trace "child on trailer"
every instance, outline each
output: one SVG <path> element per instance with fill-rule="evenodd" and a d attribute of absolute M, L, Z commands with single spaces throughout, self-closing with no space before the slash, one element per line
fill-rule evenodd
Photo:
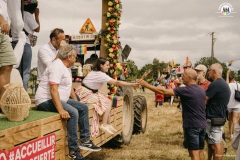
<path fill-rule="evenodd" d="M 100 127 L 100 129 L 110 134 L 115 134 L 113 133 L 118 131 L 111 125 L 110 118 L 110 113 L 112 105 L 112 101 L 108 98 L 108 96 L 103 94 L 97 91 L 103 86 L 103 85 L 107 83 L 111 85 L 125 86 L 134 87 L 139 87 L 138 83 L 130 83 L 122 81 L 117 80 L 110 77 L 105 73 L 107 73 L 110 66 L 110 64 L 108 60 L 104 58 L 98 58 L 95 65 L 94 64 L 93 71 L 92 71 L 85 77 L 82 83 L 82 85 L 78 86 L 75 92 L 80 98 L 81 102 L 88 104 L 93 104 L 94 108 L 95 108 L 95 112 L 93 116 L 93 121 L 91 131 L 92 136 L 97 135 L 98 133 L 98 115 L 102 116 L 102 123 Z"/>

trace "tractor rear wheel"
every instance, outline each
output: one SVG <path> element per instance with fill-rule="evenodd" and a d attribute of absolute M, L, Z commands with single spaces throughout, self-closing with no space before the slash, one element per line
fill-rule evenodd
<path fill-rule="evenodd" d="M 147 105 L 146 98 L 144 96 L 138 95 L 133 97 L 134 101 L 133 99 L 134 111 L 134 125 L 133 134 L 137 134 L 144 133 L 146 131 L 147 121 Z"/>
<path fill-rule="evenodd" d="M 124 143 L 124 145 L 128 145 L 130 142 L 132 135 L 133 131 L 134 115 L 133 100 L 133 96 L 132 89 L 129 87 L 121 87 L 119 93 L 118 91 L 118 95 L 123 97 L 123 110 L 122 133 L 116 136 L 107 143 L 106 146 L 115 147 L 121 147 Z"/>
<path fill-rule="evenodd" d="M 121 96 L 123 96 L 123 130 L 120 136 L 121 136 L 122 142 L 123 144 L 128 145 L 130 142 L 132 135 L 133 130 L 134 116 L 133 100 L 133 96 L 132 89 L 129 87 L 122 87 L 123 92 L 122 92 Z"/>

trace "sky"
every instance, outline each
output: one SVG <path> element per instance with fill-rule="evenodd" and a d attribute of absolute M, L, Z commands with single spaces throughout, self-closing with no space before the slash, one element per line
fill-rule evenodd
<path fill-rule="evenodd" d="M 236 0 L 158 0 L 121 0 L 123 8 L 122 9 L 123 13 L 121 19 L 121 23 L 119 31 L 120 40 L 123 47 L 127 44 L 131 46 L 132 50 L 128 59 L 134 60 L 139 69 L 146 64 L 151 63 L 155 57 L 161 61 L 168 62 L 174 60 L 175 63 L 185 64 L 187 55 L 193 64 L 202 57 L 211 57 L 211 38 L 210 33 L 214 31 L 217 38 L 214 47 L 214 55 L 220 62 L 227 62 L 233 60 L 232 69 L 240 70 L 240 1 Z M 77 34 L 87 18 L 90 18 L 98 32 L 101 28 L 102 4 L 102 0 L 39 0 L 41 31 L 37 33 L 38 39 L 37 45 L 33 49 L 32 67 L 37 67 L 37 54 L 39 47 L 49 42 L 49 36 L 51 30 L 58 27 L 64 29 L 65 33 L 69 35 Z M 225 16 L 220 13 L 220 5 L 226 2 L 232 6 L 232 10 L 230 16 Z"/>

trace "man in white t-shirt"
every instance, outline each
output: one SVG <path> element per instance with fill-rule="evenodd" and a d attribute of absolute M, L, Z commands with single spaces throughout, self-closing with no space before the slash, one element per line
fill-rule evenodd
<path fill-rule="evenodd" d="M 46 69 L 43 74 L 37 90 L 35 98 L 37 107 L 38 110 L 56 112 L 58 112 L 62 118 L 67 120 L 68 145 L 69 149 L 69 158 L 76 160 L 86 160 L 81 154 L 79 150 L 79 147 L 86 150 L 97 151 L 101 150 L 101 148 L 94 145 L 90 138 L 89 126 L 88 107 L 84 104 L 78 101 L 72 87 L 71 68 L 76 60 L 77 54 L 75 47 L 72 45 L 67 45 L 60 48 L 57 59 L 52 62 Z M 78 129 L 78 125 L 80 129 L 80 139 L 81 143 L 78 147 Z M 72 99 L 68 98 L 71 96 Z"/>
<path fill-rule="evenodd" d="M 38 74 L 38 81 L 40 81 L 42 77 L 43 73 L 49 64 L 56 58 L 57 54 L 62 42 L 65 40 L 65 35 L 63 30 L 59 28 L 56 28 L 51 32 L 50 37 L 50 42 L 44 45 L 39 49 L 38 54 L 38 60 L 37 64 Z"/>

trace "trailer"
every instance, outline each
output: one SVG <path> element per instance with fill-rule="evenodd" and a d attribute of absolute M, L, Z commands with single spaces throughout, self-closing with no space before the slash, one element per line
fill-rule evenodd
<path fill-rule="evenodd" d="M 52 159 L 62 160 L 67 159 L 68 149 L 67 144 L 66 121 L 61 119 L 60 115 L 58 113 L 37 111 L 33 106 L 30 110 L 29 115 L 23 122 L 9 122 L 4 114 L 0 114 L 0 160 L 9 160 L 20 159 L 24 160 L 47 159 L 51 160 Z M 138 134 L 146 132 L 147 120 L 147 104 L 145 96 L 139 95 L 133 96 L 133 90 L 129 87 L 119 87 L 117 94 L 117 105 L 111 109 L 111 124 L 112 122 L 118 131 L 112 135 L 111 135 L 100 130 L 99 135 L 90 138 L 96 145 L 101 146 L 109 142 L 114 145 L 128 145 L 131 140 L 132 134 Z M 68 43 L 73 44 L 86 44 L 87 51 L 100 51 L 100 57 L 107 57 L 107 46 L 104 45 L 105 41 L 101 34 L 98 40 L 100 42 L 96 44 L 96 36 L 93 34 L 88 34 L 81 37 L 81 35 L 76 36 L 70 35 L 67 36 Z M 94 110 L 93 106 L 89 105 L 89 122 L 91 128 Z M 104 14 L 108 9 L 108 0 L 102 0 L 102 9 Z M 125 54 L 119 54 L 119 61 L 124 63 L 124 59 L 126 60 L 129 53 Z M 102 16 L 102 30 L 106 29 L 105 22 L 106 24 L 106 16 Z M 78 61 L 84 66 L 84 55 L 78 55 Z M 77 78 L 85 78 L 76 74 L 77 70 L 72 70 L 74 80 Z M 99 91 L 108 94 L 107 86 L 102 86 L 104 87 Z M 89 151 L 80 151 L 85 157 L 92 152 Z M 118 77 L 121 80 L 125 80 L 124 74 Z M 75 86 L 79 85 L 79 81 L 72 84 Z M 100 124 L 102 120 L 100 117 Z"/>

